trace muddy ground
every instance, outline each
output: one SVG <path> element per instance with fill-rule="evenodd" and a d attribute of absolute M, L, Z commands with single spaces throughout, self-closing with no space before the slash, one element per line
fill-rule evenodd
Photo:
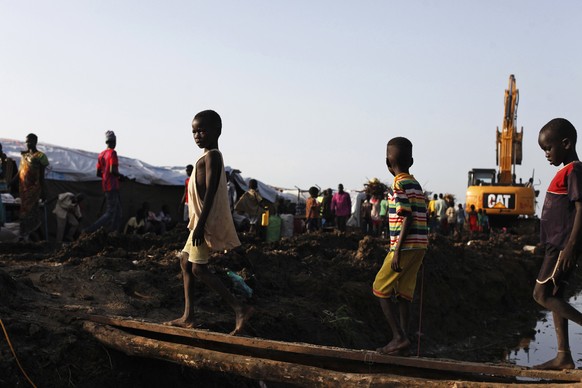
<path fill-rule="evenodd" d="M 99 231 L 62 248 L 50 243 L 0 243 L 0 315 L 19 360 L 33 382 L 42 387 L 153 387 L 162 386 L 185 387 L 204 382 L 203 386 L 259 386 L 258 382 L 233 376 L 193 370 L 164 362 L 131 357 L 104 347 L 83 330 L 79 316 L 84 313 L 127 316 L 158 322 L 180 317 L 183 306 L 183 294 L 179 263 L 176 256 L 187 236 L 186 229 L 178 228 L 162 236 L 109 236 Z M 250 322 L 250 334 L 269 339 L 296 341 L 358 349 L 374 349 L 390 340 L 390 333 L 377 301 L 371 294 L 371 283 L 385 256 L 386 240 L 352 232 L 340 237 L 332 233 L 320 232 L 267 244 L 244 238 L 242 248 L 215 259 L 212 266 L 228 287 L 233 287 L 225 273 L 227 268 L 238 272 L 256 292 L 249 301 L 258 311 Z M 422 281 L 422 322 L 421 355 L 475 361 L 498 361 L 525 336 L 531 336 L 541 312 L 531 297 L 535 276 L 541 262 L 540 247 L 532 253 L 523 251 L 524 245 L 537 245 L 536 233 L 516 234 L 509 231 L 474 240 L 457 242 L 441 236 L 432 238 L 412 308 L 411 327 L 414 355 L 416 351 Z M 234 316 L 218 297 L 202 285 L 197 285 L 196 308 L 201 328 L 226 333 L 234 328 Z M 10 350 L 3 333 L 0 342 L 0 386 L 28 386 Z"/>

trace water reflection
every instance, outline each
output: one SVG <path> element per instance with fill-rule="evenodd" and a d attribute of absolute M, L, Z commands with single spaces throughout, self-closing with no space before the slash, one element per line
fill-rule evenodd
<path fill-rule="evenodd" d="M 507 355 L 507 361 L 520 366 L 526 366 L 531 367 L 542 363 L 554 357 L 557 352 L 557 346 L 552 314 L 548 312 L 545 317 L 540 320 L 535 328 L 536 334 L 534 339 L 523 338 L 520 342 L 519 347 Z M 582 327 L 569 321 L 569 331 L 571 352 L 577 368 L 582 367 Z M 572 297 L 569 301 L 577 310 L 582 311 L 582 295 Z"/>

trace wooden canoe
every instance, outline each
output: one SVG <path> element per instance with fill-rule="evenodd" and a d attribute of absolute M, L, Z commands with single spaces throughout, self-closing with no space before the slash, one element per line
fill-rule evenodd
<path fill-rule="evenodd" d="M 228 372 L 255 379 L 296 383 L 298 379 L 309 385 L 328 385 L 321 382 L 334 382 L 343 386 L 401 384 L 412 386 L 438 382 L 448 386 L 452 382 L 458 386 L 461 380 L 473 385 L 482 382 L 526 383 L 528 379 L 541 380 L 548 382 L 565 382 L 582 386 L 582 370 L 551 371 L 539 370 L 507 364 L 478 363 L 439 359 L 382 355 L 374 351 L 348 349 L 302 343 L 277 341 L 250 337 L 235 336 L 203 330 L 175 327 L 120 317 L 89 315 L 83 317 L 85 329 L 103 343 L 127 354 L 160 359 L 179 363 L 193 367 Z"/>

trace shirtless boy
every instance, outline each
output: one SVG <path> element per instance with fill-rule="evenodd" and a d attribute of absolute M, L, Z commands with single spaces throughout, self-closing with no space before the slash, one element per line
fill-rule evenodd
<path fill-rule="evenodd" d="M 545 199 L 540 222 L 540 240 L 545 246 L 545 257 L 537 279 L 533 294 L 535 300 L 541 305 L 552 312 L 558 348 L 556 357 L 535 367 L 539 369 L 575 369 L 575 364 L 570 351 L 568 331 L 568 319 L 582 326 L 582 314 L 566 301 L 564 294 L 568 278 L 577 266 L 577 262 L 582 253 L 582 167 L 575 148 L 577 136 L 574 126 L 567 119 L 557 118 L 547 123 L 539 132 L 538 142 L 550 164 L 561 167 L 549 185 Z"/>
<path fill-rule="evenodd" d="M 234 248 L 241 245 L 235 230 L 227 195 L 227 184 L 222 155 L 218 148 L 218 139 L 221 133 L 222 124 L 220 116 L 214 111 L 208 110 L 197 113 L 192 122 L 192 131 L 195 143 L 205 151 L 195 164 L 194 171 L 188 186 L 188 203 L 190 219 L 188 226 L 191 232 L 181 254 L 181 267 L 183 278 L 185 300 L 184 313 L 182 317 L 165 324 L 191 328 L 196 325 L 192 303 L 194 291 L 194 278 L 200 280 L 220 295 L 227 304 L 234 310 L 236 318 L 235 329 L 230 333 L 235 335 L 241 332 L 254 310 L 251 306 L 243 304 L 233 296 L 217 276 L 208 269 L 208 265 L 211 251 L 221 251 Z"/>
<path fill-rule="evenodd" d="M 373 286 L 373 292 L 379 299 L 384 314 L 392 331 L 392 340 L 385 346 L 376 350 L 381 353 L 396 355 L 410 347 L 410 341 L 407 334 L 410 306 L 415 290 L 417 274 L 428 246 L 427 210 L 425 196 L 421 187 L 417 180 L 408 172 L 413 163 L 412 152 L 412 143 L 404 137 L 396 137 L 389 141 L 387 147 L 386 163 L 389 171 L 394 177 L 392 188 L 393 194 L 389 199 L 389 211 L 390 249 L 381 268 L 376 276 Z M 399 314 L 400 322 L 396 319 Z"/>

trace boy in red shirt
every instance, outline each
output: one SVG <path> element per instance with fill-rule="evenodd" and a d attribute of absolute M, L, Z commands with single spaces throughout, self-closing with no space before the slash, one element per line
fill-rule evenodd
<path fill-rule="evenodd" d="M 564 165 L 556 174 L 549 186 L 545 199 L 540 222 L 540 242 L 545 245 L 545 257 L 536 281 L 533 295 L 536 302 L 552 312 L 557 340 L 558 349 L 556 357 L 535 367 L 539 369 L 575 369 L 575 364 L 569 348 L 568 325 L 569 320 L 582 326 L 582 314 L 566 301 L 564 293 L 568 278 L 577 266 L 577 262 L 582 253 L 582 167 L 575 148 L 577 136 L 574 126 L 567 119 L 557 118 L 547 123 L 539 132 L 538 143 L 545 154 L 547 160 L 554 166 Z"/>

